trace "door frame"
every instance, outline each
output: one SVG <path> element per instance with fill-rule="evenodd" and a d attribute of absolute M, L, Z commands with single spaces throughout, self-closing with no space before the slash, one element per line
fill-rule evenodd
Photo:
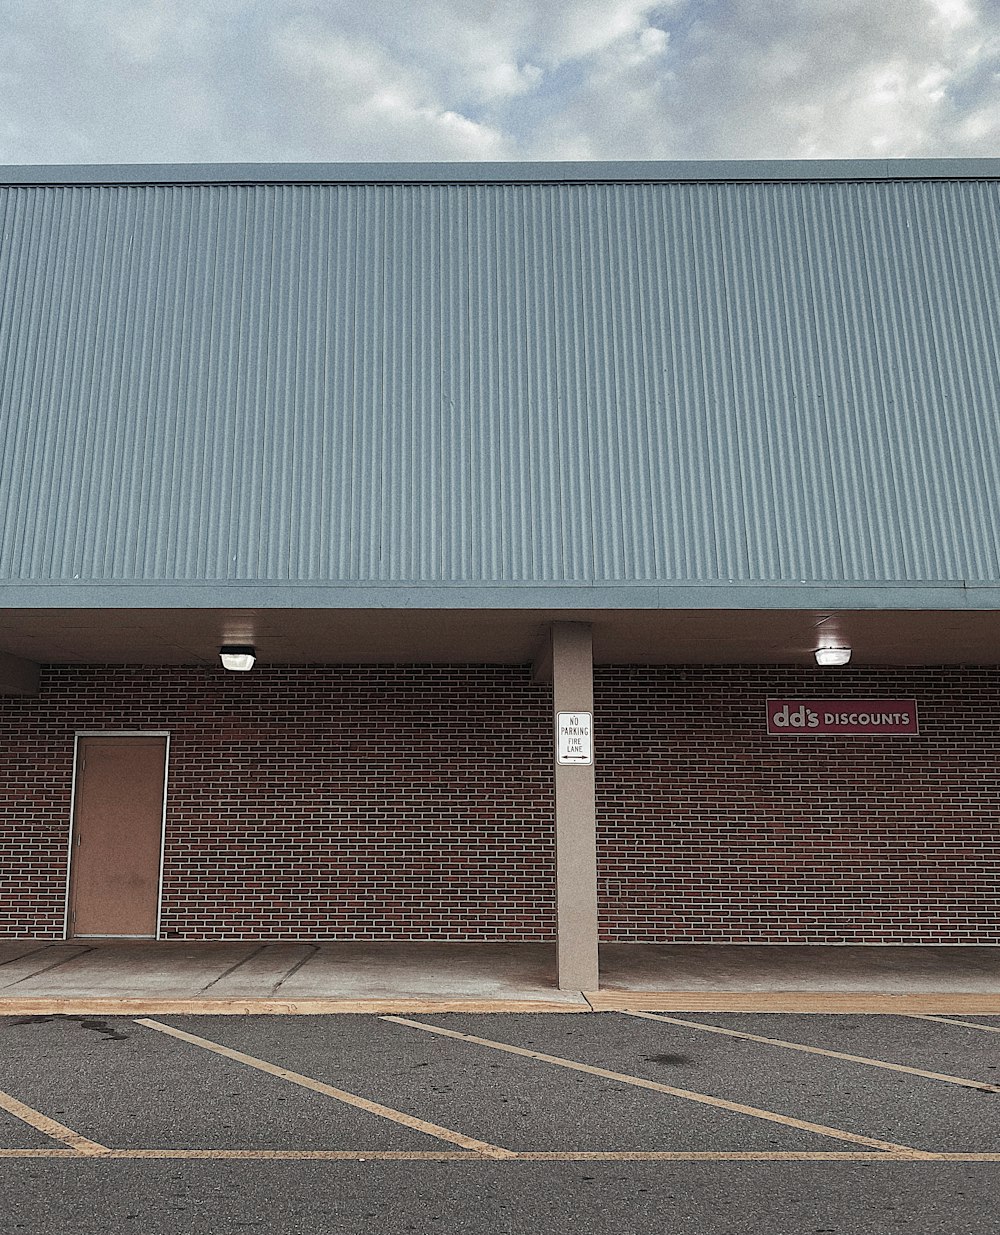
<path fill-rule="evenodd" d="M 170 730 L 142 730 L 130 729 L 125 730 L 80 730 L 74 734 L 70 806 L 68 836 L 68 851 L 65 896 L 63 940 L 69 940 L 69 920 L 78 768 L 80 739 L 96 737 L 110 738 L 153 737 L 165 739 L 163 793 L 161 809 L 160 842 L 155 941 L 161 938 L 161 929 L 164 871 L 166 813 L 170 750 Z"/>

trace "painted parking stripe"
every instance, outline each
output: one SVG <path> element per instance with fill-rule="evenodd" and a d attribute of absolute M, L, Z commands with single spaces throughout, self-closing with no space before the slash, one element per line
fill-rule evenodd
<path fill-rule="evenodd" d="M 832 1151 L 514 1151 L 504 1162 L 529 1161 L 563 1162 L 594 1161 L 880 1161 L 895 1160 L 909 1162 L 913 1160 L 913 1154 L 889 1154 L 874 1150 L 849 1152 Z M 277 1150 L 249 1151 L 208 1149 L 204 1150 L 112 1150 L 111 1157 L 157 1159 L 161 1158 L 184 1159 L 360 1161 L 462 1161 L 483 1163 L 483 1155 L 475 1153 L 420 1153 L 369 1151 Z"/>
<path fill-rule="evenodd" d="M 1000 1093 L 1000 1085 L 944 1074 L 819 1047 L 763 1036 L 655 1013 L 632 1011 L 620 1014 L 629 1016 L 652 1020 L 759 1043 L 865 1065 L 952 1084 L 988 1093 Z"/>
<path fill-rule="evenodd" d="M 45 1115 L 8 1094 L 0 1091 L 0 1108 L 33 1127 L 45 1135 L 66 1145 L 77 1155 L 94 1156 L 107 1153 L 106 1147 L 83 1136 L 50 1117 Z"/>
<path fill-rule="evenodd" d="M 586 1151 L 564 1152 L 554 1151 L 520 1152 L 516 1155 L 519 1160 L 542 1161 L 653 1161 L 782 1162 L 868 1162 L 875 1163 L 900 1162 L 909 1164 L 920 1161 L 1000 1162 L 1000 1152 L 974 1153 L 938 1153 L 914 1150 L 903 1153 L 890 1153 L 870 1151 Z"/>
<path fill-rule="evenodd" d="M 864 1145 L 896 1154 L 908 1155 L 919 1152 L 911 1147 L 797 1119 L 789 1116 L 700 1093 L 558 1057 L 400 1017 L 383 1015 L 382 1020 L 528 1058 L 664 1094 L 841 1140 Z"/>
<path fill-rule="evenodd" d="M 976 1022 L 927 1014 L 913 1014 L 906 1014 L 912 1019 L 918 1019 L 959 1026 L 995 1033 L 1000 1033 L 1000 1025 L 988 1025 Z"/>
<path fill-rule="evenodd" d="M 213 1159 L 243 1161 L 336 1161 L 477 1162 L 482 1164 L 486 1155 L 477 1151 L 386 1151 L 364 1150 L 284 1150 L 141 1149 L 113 1151 L 111 1156 L 132 1159 Z M 517 1155 L 512 1153 L 497 1161 L 513 1160 Z"/>
<path fill-rule="evenodd" d="M 927 1154 L 889 1154 L 879 1151 L 546 1151 L 516 1151 L 503 1161 L 587 1162 L 670 1161 L 862 1162 L 911 1161 Z M 241 1150 L 219 1149 L 113 1149 L 101 1157 L 119 1160 L 211 1160 L 234 1161 L 345 1161 L 484 1162 L 484 1155 L 472 1152 L 425 1152 L 350 1150 Z M 0 1157 L 80 1157 L 69 1150 L 0 1150 Z"/>
<path fill-rule="evenodd" d="M 914 1150 L 901 1153 L 861 1151 L 558 1151 L 514 1151 L 502 1160 L 503 1164 L 521 1162 L 758 1162 L 775 1163 L 786 1162 L 899 1164 L 934 1163 L 1000 1163 L 1000 1152 L 939 1152 Z M 363 1161 L 466 1162 L 483 1164 L 488 1160 L 479 1152 L 406 1152 L 358 1150 L 237 1150 L 215 1149 L 112 1149 L 101 1155 L 101 1161 L 116 1160 L 293 1161 L 345 1162 Z M 20 1149 L 0 1151 L 0 1158 L 55 1158 L 80 1160 L 82 1155 L 71 1150 Z"/>
<path fill-rule="evenodd" d="M 333 1087 L 315 1079 L 278 1066 L 211 1041 L 150 1019 L 140 1018 L 136 1023 L 292 1083 L 425 1134 L 492 1158 L 506 1158 L 511 1156 L 511 1151 L 407 1114 Z"/>

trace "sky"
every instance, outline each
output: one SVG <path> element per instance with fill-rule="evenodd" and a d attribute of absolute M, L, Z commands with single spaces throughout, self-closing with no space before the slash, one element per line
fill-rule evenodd
<path fill-rule="evenodd" d="M 349 0 L 0 0 L 0 164 L 209 162 L 938 157 L 1000 157 L 1000 0 Z"/>

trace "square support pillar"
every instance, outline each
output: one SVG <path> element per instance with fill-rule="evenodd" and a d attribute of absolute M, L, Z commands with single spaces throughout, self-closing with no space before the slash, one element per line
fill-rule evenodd
<path fill-rule="evenodd" d="M 557 903 L 557 968 L 559 989 L 596 990 L 599 982 L 598 959 L 595 767 L 593 763 L 567 764 L 558 762 L 558 736 L 555 723 L 559 713 L 593 713 L 593 666 L 591 626 L 587 623 L 553 623 L 551 633 L 553 696 L 553 754 L 555 782 Z"/>

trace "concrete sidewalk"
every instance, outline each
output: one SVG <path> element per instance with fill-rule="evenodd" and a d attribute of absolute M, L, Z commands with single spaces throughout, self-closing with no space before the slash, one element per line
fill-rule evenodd
<path fill-rule="evenodd" d="M 530 1011 L 650 1010 L 677 1011 L 892 1011 L 1000 1013 L 1000 947 L 882 947 L 675 945 L 607 945 L 602 948 L 602 989 L 596 993 L 555 989 L 555 945 L 255 942 L 40 941 L 0 940 L 0 1014 L 91 1013 L 243 1012 Z"/>

